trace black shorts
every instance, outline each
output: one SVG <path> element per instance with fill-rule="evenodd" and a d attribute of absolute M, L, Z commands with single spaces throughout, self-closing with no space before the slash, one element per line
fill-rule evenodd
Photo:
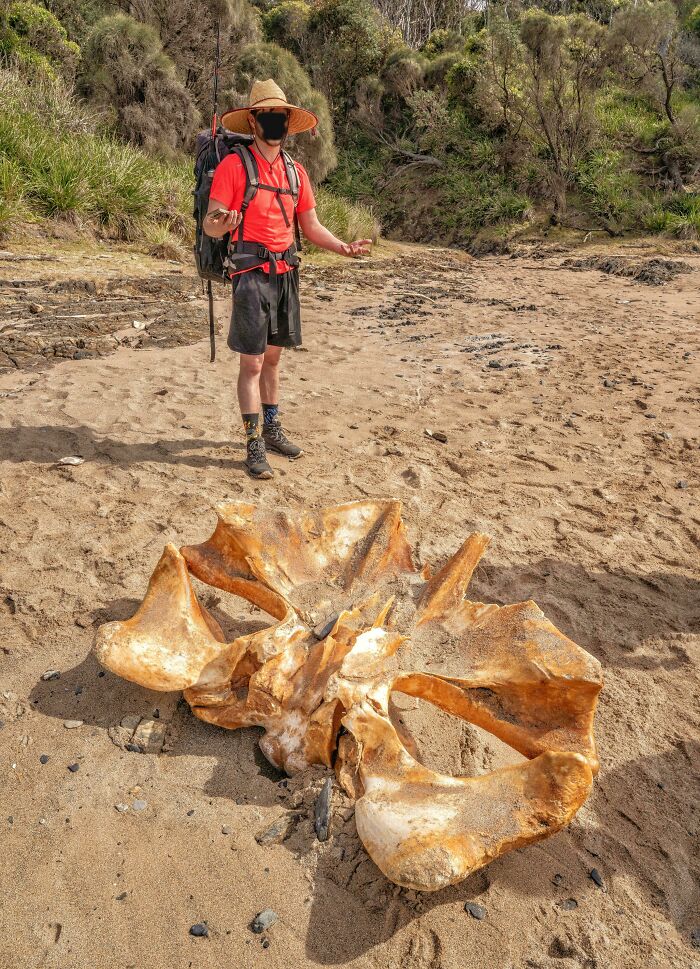
<path fill-rule="evenodd" d="M 271 287 L 269 275 L 258 267 L 233 276 L 233 305 L 227 344 L 231 350 L 240 353 L 255 355 L 264 353 L 267 345 L 286 347 L 300 346 L 302 342 L 299 294 L 299 272 L 297 266 L 288 271 L 278 274 L 276 278 L 277 302 L 277 334 L 272 336 L 270 324 L 270 311 Z"/>

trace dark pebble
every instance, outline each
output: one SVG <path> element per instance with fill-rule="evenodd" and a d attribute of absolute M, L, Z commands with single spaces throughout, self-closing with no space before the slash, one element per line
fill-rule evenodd
<path fill-rule="evenodd" d="M 651 413 L 647 412 L 643 416 L 648 419 L 657 419 L 657 415 L 655 413 Z"/>
<path fill-rule="evenodd" d="M 193 816 L 195 812 L 194 809 L 190 809 L 187 813 L 188 818 L 189 817 Z"/>
<path fill-rule="evenodd" d="M 120 895 L 116 896 L 116 900 L 119 901 L 124 901 L 127 897 L 128 893 L 123 891 Z"/>
<path fill-rule="evenodd" d="M 137 744 L 133 743 L 128 743 L 125 745 L 125 749 L 130 752 L 139 753 L 139 754 L 143 752 L 141 747 Z"/>
<path fill-rule="evenodd" d="M 75 690 L 74 691 L 74 695 L 81 695 L 83 691 L 83 687 L 81 686 L 76 686 Z"/>
<path fill-rule="evenodd" d="M 700 927 L 699 927 L 692 930 L 690 934 L 691 943 L 694 948 L 700 948 Z"/>
<path fill-rule="evenodd" d="M 676 484 L 676 488 L 679 489 L 683 490 L 688 488 L 688 482 L 684 480 L 679 480 Z"/>
<path fill-rule="evenodd" d="M 44 765 L 48 763 L 50 759 L 49 755 L 43 754 L 39 757 L 40 764 L 44 764 Z"/>
<path fill-rule="evenodd" d="M 496 360 L 492 360 L 488 362 L 488 367 L 494 369 L 504 369 L 504 365 L 500 362 Z"/>
<path fill-rule="evenodd" d="M 604 882 L 602 876 L 597 868 L 592 868 L 589 874 L 590 879 L 599 887 L 602 888 L 604 887 Z"/>
<path fill-rule="evenodd" d="M 264 938 L 261 942 L 262 948 L 266 949 L 269 948 L 270 944 L 270 940 L 266 938 Z"/>
<path fill-rule="evenodd" d="M 73 763 L 75 764 L 68 765 L 68 770 L 73 773 L 77 772 L 81 766 L 77 763 Z"/>
<path fill-rule="evenodd" d="M 189 934 L 195 937 L 208 937 L 209 933 L 208 926 L 204 923 L 196 923 L 190 927 Z"/>
<path fill-rule="evenodd" d="M 336 614 L 326 621 L 318 624 L 313 631 L 314 636 L 319 640 L 325 639 L 330 633 L 339 615 Z"/>
<path fill-rule="evenodd" d="M 106 671 L 102 670 L 98 672 L 98 677 L 103 677 L 105 676 L 105 672 Z"/>
<path fill-rule="evenodd" d="M 330 833 L 332 798 L 332 787 L 333 783 L 332 778 L 328 777 L 324 783 L 323 787 L 315 805 L 314 814 L 314 826 L 317 838 L 321 842 L 327 841 Z"/>
<path fill-rule="evenodd" d="M 487 911 L 484 907 L 472 902 L 467 902 L 464 907 L 465 911 L 472 917 L 478 920 L 482 920 L 486 918 L 487 914 Z"/>
<path fill-rule="evenodd" d="M 607 388 L 612 388 L 616 385 L 615 381 L 610 380 L 606 378 L 603 382 L 603 386 Z"/>
<path fill-rule="evenodd" d="M 257 934 L 261 934 L 273 925 L 277 920 L 277 914 L 271 909 L 266 909 L 256 915 L 256 916 L 251 923 L 250 927 L 253 932 Z"/>
<path fill-rule="evenodd" d="M 575 909 L 578 907 L 578 903 L 576 899 L 572 898 L 568 898 L 560 901 L 558 906 L 562 909 L 566 911 L 570 911 Z"/>
<path fill-rule="evenodd" d="M 552 883 L 557 886 L 559 886 L 563 881 L 563 875 L 558 873 L 553 876 Z"/>

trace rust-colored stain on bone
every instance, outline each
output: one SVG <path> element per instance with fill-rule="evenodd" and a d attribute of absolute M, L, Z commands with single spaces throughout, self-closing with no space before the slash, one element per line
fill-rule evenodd
<path fill-rule="evenodd" d="M 489 540 L 474 533 L 437 572 L 417 571 L 401 517 L 401 502 L 369 500 L 300 513 L 258 508 L 246 503 L 219 505 L 216 530 L 207 541 L 180 549 L 168 544 L 151 578 L 143 603 L 130 621 L 106 623 L 98 630 L 94 652 L 102 664 L 125 678 L 153 690 L 182 690 L 197 717 L 224 727 L 263 726 L 261 748 L 270 762 L 292 774 L 314 764 L 333 765 L 339 782 L 356 802 L 357 830 L 369 854 L 388 878 L 406 887 L 429 892 L 457 882 L 505 852 L 547 837 L 568 823 L 586 799 L 598 768 L 592 724 L 603 677 L 598 661 L 556 629 L 532 601 L 502 607 L 467 600 L 468 584 Z M 434 772 L 418 762 L 410 736 L 398 733 L 389 713 L 392 691 L 418 697 L 497 736 L 529 760 L 479 777 L 454 777 Z M 230 642 L 195 595 L 190 576 L 249 600 L 278 621 L 268 627 Z M 419 639 L 438 650 L 444 641 L 454 646 L 441 660 L 441 672 L 398 669 L 395 656 L 405 641 Z"/>

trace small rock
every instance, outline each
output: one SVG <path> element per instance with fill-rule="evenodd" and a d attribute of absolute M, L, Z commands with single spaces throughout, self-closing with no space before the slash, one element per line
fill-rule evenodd
<path fill-rule="evenodd" d="M 123 803 L 118 803 L 116 804 L 115 805 L 115 809 L 120 813 L 124 813 L 128 811 L 129 809 L 128 805 Z"/>
<path fill-rule="evenodd" d="M 667 441 L 672 439 L 672 435 L 670 432 L 664 431 L 660 433 L 660 437 L 664 440 L 668 440 Z"/>
<path fill-rule="evenodd" d="M 195 812 L 194 809 L 191 809 L 186 812 L 186 815 L 189 817 L 193 816 Z"/>
<path fill-rule="evenodd" d="M 41 678 L 43 681 L 47 681 L 58 680 L 60 677 L 60 671 L 56 670 L 49 670 L 42 674 Z"/>
<path fill-rule="evenodd" d="M 289 814 L 279 818 L 270 825 L 256 834 L 254 839 L 262 846 L 267 846 L 277 844 L 281 844 L 290 834 L 298 819 L 297 815 Z"/>
<path fill-rule="evenodd" d="M 146 329 L 147 324 L 143 321 L 135 320 L 131 323 L 133 328 L 138 331 L 142 331 Z"/>
<path fill-rule="evenodd" d="M 148 806 L 146 800 L 136 799 L 132 804 L 132 809 L 137 812 L 141 812 L 145 810 Z"/>
<path fill-rule="evenodd" d="M 360 426 L 356 423 L 352 423 L 354 424 L 349 425 L 349 429 L 358 429 L 359 427 Z"/>
<path fill-rule="evenodd" d="M 447 443 L 447 435 L 440 431 L 433 431 L 429 429 L 425 429 L 425 434 L 429 437 L 441 443 Z"/>
<path fill-rule="evenodd" d="M 676 484 L 675 488 L 683 490 L 688 488 L 688 482 L 684 480 L 679 480 Z"/>
<path fill-rule="evenodd" d="M 116 900 L 119 901 L 124 901 L 127 897 L 128 892 L 124 891 L 120 895 L 116 896 Z"/>
<path fill-rule="evenodd" d="M 39 758 L 40 764 L 44 765 L 48 763 L 50 759 L 49 755 L 45 754 L 41 754 Z"/>
<path fill-rule="evenodd" d="M 34 303 L 30 303 L 28 307 L 30 313 L 37 314 L 41 312 L 43 308 L 42 304 Z"/>
<path fill-rule="evenodd" d="M 277 914 L 271 909 L 266 909 L 259 913 L 258 913 L 251 923 L 250 927 L 253 932 L 257 934 L 260 934 L 270 928 L 277 920 Z"/>
<path fill-rule="evenodd" d="M 265 938 L 261 940 L 261 945 L 263 949 L 266 949 L 270 947 L 270 940 L 267 938 Z"/>
<path fill-rule="evenodd" d="M 480 920 L 486 919 L 487 911 L 484 907 L 472 902 L 467 902 L 464 907 L 465 911 L 469 913 L 471 917 Z"/>
<path fill-rule="evenodd" d="M 690 934 L 691 945 L 696 948 L 700 948 L 700 927 L 699 927 L 692 930 Z"/>
<path fill-rule="evenodd" d="M 229 835 L 232 833 L 232 829 L 228 826 L 223 826 L 220 832 L 224 835 Z"/>
<path fill-rule="evenodd" d="M 558 903 L 560 908 L 566 911 L 570 911 L 575 909 L 578 907 L 578 903 L 576 899 L 572 898 L 562 900 Z"/>
<path fill-rule="evenodd" d="M 70 466 L 74 466 L 81 465 L 86 460 L 82 457 L 73 455 L 63 457 L 57 462 L 59 465 Z"/>
<path fill-rule="evenodd" d="M 328 777 L 325 781 L 314 808 L 314 826 L 317 838 L 321 842 L 327 841 L 330 832 L 332 801 L 332 793 L 333 783 L 332 778 Z"/>
<path fill-rule="evenodd" d="M 67 720 L 63 722 L 64 728 L 69 729 L 75 729 L 80 727 L 83 725 L 83 721 L 79 720 Z"/>
<path fill-rule="evenodd" d="M 606 378 L 603 382 L 603 386 L 607 388 L 614 388 L 616 385 L 616 381 L 611 380 Z"/>
<path fill-rule="evenodd" d="M 602 888 L 604 887 L 604 882 L 602 876 L 597 868 L 592 868 L 589 874 L 590 879 L 599 887 Z"/>
<path fill-rule="evenodd" d="M 313 632 L 314 636 L 319 640 L 325 639 L 330 633 L 339 615 L 335 614 L 332 617 L 319 623 L 314 627 Z"/>
<path fill-rule="evenodd" d="M 130 742 L 125 744 L 125 748 L 127 751 L 141 754 L 143 752 L 141 747 L 137 744 Z"/>
<path fill-rule="evenodd" d="M 79 771 L 80 767 L 79 763 L 76 763 L 68 765 L 68 770 L 73 773 Z"/>
<path fill-rule="evenodd" d="M 654 413 L 650 412 L 646 412 L 643 416 L 648 419 L 657 419 L 657 415 Z"/>
<path fill-rule="evenodd" d="M 208 937 L 209 933 L 208 927 L 206 923 L 196 923 L 190 927 L 189 934 L 195 937 Z"/>

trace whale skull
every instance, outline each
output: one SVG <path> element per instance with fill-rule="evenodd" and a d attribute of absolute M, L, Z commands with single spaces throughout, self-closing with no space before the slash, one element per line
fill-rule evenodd
<path fill-rule="evenodd" d="M 123 677 L 153 690 L 182 690 L 196 717 L 224 727 L 262 726 L 265 732 L 259 743 L 269 761 L 291 774 L 319 763 L 335 770 L 339 783 L 356 802 L 356 829 L 371 858 L 391 881 L 428 892 L 455 883 L 505 852 L 551 835 L 569 822 L 588 795 L 597 766 L 592 722 L 602 682 L 599 662 L 556 629 L 532 601 L 502 607 L 466 600 L 467 585 L 489 539 L 474 533 L 437 572 L 417 571 L 401 517 L 401 502 L 369 500 L 300 513 L 263 509 L 244 503 L 219 505 L 217 529 L 205 543 L 180 549 L 168 544 L 151 578 L 145 598 L 133 618 L 100 626 L 94 650 L 101 664 Z M 478 777 L 453 777 L 432 771 L 420 763 L 409 737 L 392 718 L 391 699 L 393 692 L 420 698 L 497 736 L 528 760 Z M 246 599 L 277 620 L 265 629 L 228 641 L 215 619 L 198 600 L 190 576 Z M 413 669 L 400 659 L 408 651 L 431 660 L 432 670 Z"/>

